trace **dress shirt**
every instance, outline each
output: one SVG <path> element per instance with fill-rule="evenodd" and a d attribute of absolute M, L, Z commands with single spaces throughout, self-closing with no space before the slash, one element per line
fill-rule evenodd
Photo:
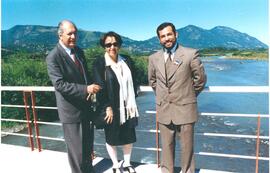
<path fill-rule="evenodd" d="M 64 49 L 69 56 L 73 61 L 74 63 L 75 61 L 75 60 L 73 56 L 71 54 L 71 48 L 66 47 L 60 40 L 59 43 Z"/>
<path fill-rule="evenodd" d="M 178 45 L 178 44 L 177 42 L 171 50 L 170 49 L 171 55 L 171 60 L 173 61 L 176 49 Z M 169 56 L 169 52 L 165 49 L 163 49 L 164 51 L 164 62 L 166 62 Z"/>

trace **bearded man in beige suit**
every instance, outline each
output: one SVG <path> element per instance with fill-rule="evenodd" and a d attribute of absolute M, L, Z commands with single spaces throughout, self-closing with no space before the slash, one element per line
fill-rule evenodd
<path fill-rule="evenodd" d="M 199 59 L 199 55 L 197 50 L 190 48 L 183 47 L 177 43 L 178 34 L 173 24 L 168 22 L 160 24 L 156 30 L 160 43 L 164 48 L 149 56 L 148 78 L 150 86 L 153 88 L 156 96 L 156 101 L 157 119 L 159 124 L 162 146 L 162 156 L 161 169 L 162 173 L 174 173 L 175 140 L 178 135 L 180 140 L 181 150 L 181 173 L 195 173 L 195 165 L 193 145 L 194 143 L 194 125 L 198 118 L 197 105 L 197 96 L 204 88 L 206 81 L 206 77 L 203 65 Z"/>

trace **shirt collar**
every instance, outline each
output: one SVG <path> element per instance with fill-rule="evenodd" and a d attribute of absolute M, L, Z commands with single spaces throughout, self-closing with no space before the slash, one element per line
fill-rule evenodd
<path fill-rule="evenodd" d="M 177 41 L 176 43 L 170 51 L 171 53 L 171 58 L 173 61 L 175 53 L 175 52 L 178 46 L 178 45 Z M 166 63 L 168 56 L 169 58 L 169 53 L 165 50 L 167 49 L 163 49 L 164 53 L 164 59 Z"/>
<path fill-rule="evenodd" d="M 67 53 L 69 55 L 71 55 L 71 49 L 67 47 L 63 44 L 61 40 L 59 40 L 59 43 L 64 49 Z"/>
<path fill-rule="evenodd" d="M 178 43 L 176 43 L 173 48 L 172 48 L 170 52 L 173 54 L 174 54 L 178 46 Z"/>
<path fill-rule="evenodd" d="M 174 47 L 170 49 L 171 54 L 174 54 L 178 46 L 178 45 L 177 41 L 174 46 L 172 46 Z M 163 48 L 163 51 L 168 54 L 168 53 L 167 49 Z"/>

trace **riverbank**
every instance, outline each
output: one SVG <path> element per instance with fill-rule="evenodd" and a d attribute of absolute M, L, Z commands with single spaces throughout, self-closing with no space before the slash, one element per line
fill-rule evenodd
<path fill-rule="evenodd" d="M 237 56 L 229 55 L 225 55 L 225 58 L 229 59 L 233 59 L 246 60 L 256 60 L 260 61 L 258 60 L 264 61 L 268 61 L 269 59 L 269 57 L 267 56 L 262 57 L 248 56 Z"/>
<path fill-rule="evenodd" d="M 267 61 L 269 60 L 269 56 L 268 49 L 258 50 L 236 50 L 218 49 L 211 49 L 209 50 L 201 50 L 200 53 L 202 57 L 220 56 L 221 56 L 228 59 L 232 59 L 247 60 L 258 60 Z"/>
<path fill-rule="evenodd" d="M 259 57 L 255 56 L 241 56 L 237 55 L 237 56 L 229 54 L 225 55 L 211 54 L 202 54 L 201 57 L 205 59 L 209 58 L 210 57 L 216 56 L 220 57 L 224 57 L 226 59 L 232 59 L 245 60 L 249 60 L 264 61 L 269 61 L 269 59 L 268 55 L 266 56 Z"/>
<path fill-rule="evenodd" d="M 10 127 L 6 128 L 8 127 L 4 128 L 2 126 L 1 131 L 3 132 L 12 133 L 16 133 L 21 131 L 25 129 L 26 127 L 27 129 L 27 125 L 25 124 L 17 124 L 11 127 Z M 7 134 L 1 134 L 1 137 L 7 136 Z"/>

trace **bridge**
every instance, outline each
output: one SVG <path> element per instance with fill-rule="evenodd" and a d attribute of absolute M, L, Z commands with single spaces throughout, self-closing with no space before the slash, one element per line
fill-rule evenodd
<path fill-rule="evenodd" d="M 67 156 L 65 152 L 53 151 L 45 149 L 42 149 L 41 139 L 45 140 L 64 141 L 63 138 L 56 138 L 39 135 L 39 125 L 45 125 L 43 124 L 54 126 L 61 126 L 61 123 L 51 122 L 45 122 L 39 121 L 36 113 L 36 109 L 58 109 L 55 107 L 35 106 L 35 92 L 54 92 L 54 87 L 36 87 L 1 87 L 1 92 L 6 91 L 10 92 L 19 91 L 24 93 L 25 105 L 11 105 L 1 104 L 1 107 L 16 108 L 14 109 L 25 108 L 26 120 L 21 120 L 2 118 L 1 121 L 26 123 L 28 126 L 28 134 L 23 134 L 15 132 L 9 132 L 1 131 L 1 135 L 9 135 L 27 137 L 29 142 L 29 147 L 25 147 L 5 144 L 0 144 L 0 150 L 1 164 L 0 171 L 4 173 L 27 172 L 60 172 L 69 173 L 70 171 L 67 159 Z M 270 162 L 268 153 L 268 157 L 261 157 L 259 154 L 260 144 L 260 140 L 268 140 L 268 150 L 269 152 L 269 136 L 260 136 L 260 118 L 266 118 L 270 121 L 268 114 L 240 114 L 218 113 L 211 113 L 203 112 L 199 114 L 202 116 L 228 117 L 255 118 L 258 120 L 257 133 L 256 135 L 216 133 L 196 133 L 197 136 L 210 136 L 222 138 L 249 139 L 255 139 L 257 142 L 255 147 L 257 152 L 253 155 L 244 155 L 224 153 L 219 153 L 199 151 L 195 153 L 196 155 L 204 157 L 204 156 L 219 157 L 230 159 L 235 158 L 239 159 L 254 160 L 255 164 L 254 172 L 260 172 L 259 162 Z M 159 133 L 158 129 L 146 129 L 138 131 L 149 133 L 155 133 L 157 142 L 152 148 L 134 147 L 134 149 L 153 151 L 156 151 L 156 163 L 152 164 L 149 164 L 134 162 L 135 168 L 138 173 L 143 173 L 147 172 L 160 173 L 159 164 L 159 154 L 161 150 L 159 147 Z M 211 93 L 269 93 L 270 91 L 269 86 L 209 86 L 202 92 Z M 93 161 L 97 173 L 102 172 L 110 172 L 111 164 L 110 160 L 105 158 L 97 157 Z M 220 172 L 225 172 L 227 171 L 204 169 L 197 169 L 196 172 L 203 173 Z M 151 88 L 142 86 L 140 88 L 140 92 L 152 92 Z M 155 111 L 147 109 L 146 114 L 155 114 Z M 32 102 L 30 104 L 26 101 L 29 96 Z M 33 114 L 33 119 L 30 118 L 30 108 Z M 103 144 L 95 143 L 96 147 Z M 180 167 L 175 169 L 179 171 Z"/>

